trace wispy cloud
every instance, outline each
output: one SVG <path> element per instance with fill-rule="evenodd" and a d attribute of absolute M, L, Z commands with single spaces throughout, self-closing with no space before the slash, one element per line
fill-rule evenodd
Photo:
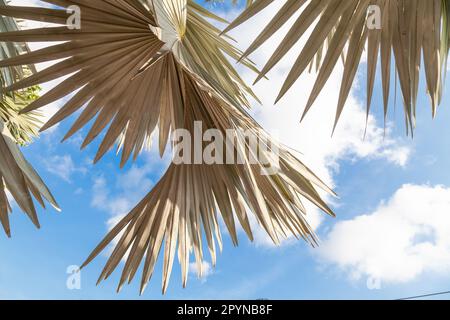
<path fill-rule="evenodd" d="M 68 183 L 72 183 L 72 176 L 77 173 L 86 174 L 88 169 L 82 166 L 77 166 L 74 161 L 70 155 L 55 155 L 48 158 L 44 159 L 44 164 L 47 171 L 59 177 Z"/>
<path fill-rule="evenodd" d="M 206 282 L 208 278 L 214 274 L 214 270 L 211 264 L 212 263 L 206 262 L 208 261 L 203 261 L 200 268 L 198 264 L 194 262 L 189 264 L 189 273 L 199 277 L 203 284 Z"/>
<path fill-rule="evenodd" d="M 107 224 L 109 227 L 113 227 L 115 222 L 117 222 L 137 204 L 152 188 L 155 182 L 153 178 L 157 179 L 166 167 L 167 159 L 160 160 L 155 150 L 150 152 L 144 152 L 140 158 L 145 160 L 143 165 L 134 164 L 127 171 L 119 172 L 113 177 L 114 181 L 110 181 L 103 175 L 95 177 L 93 181 L 91 205 L 95 208 L 106 212 L 111 216 Z"/>

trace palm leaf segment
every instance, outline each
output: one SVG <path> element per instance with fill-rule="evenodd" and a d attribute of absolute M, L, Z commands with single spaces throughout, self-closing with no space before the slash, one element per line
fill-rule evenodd
<path fill-rule="evenodd" d="M 71 75 L 25 110 L 34 110 L 77 91 L 52 119 L 45 125 L 44 130 L 61 121 L 83 107 L 82 112 L 65 137 L 69 137 L 93 120 L 93 124 L 84 141 L 84 147 L 106 130 L 96 157 L 97 162 L 118 140 L 122 153 L 122 166 L 132 157 L 136 158 L 155 132 L 159 133 L 159 148 L 162 156 L 173 130 L 184 129 L 193 132 L 193 121 L 202 121 L 205 130 L 212 127 L 221 131 L 240 128 L 251 130 L 271 141 L 246 112 L 247 96 L 252 94 L 227 59 L 237 59 L 243 54 L 219 36 L 220 31 L 207 22 L 206 18 L 220 19 L 192 1 L 84 0 L 71 1 L 60 0 L 48 2 L 63 8 L 72 5 L 79 5 L 82 15 L 82 30 L 71 30 L 63 26 L 24 31 L 1 33 L 0 40 L 9 42 L 26 41 L 66 41 L 59 44 L 0 62 L 3 67 L 57 60 L 61 61 L 7 88 L 16 90 L 58 78 L 64 75 Z M 333 214 L 320 197 L 317 188 L 331 192 L 320 180 L 284 147 L 280 146 L 280 171 L 271 177 L 259 174 L 264 165 L 252 163 L 247 151 L 242 165 L 172 165 L 156 187 L 111 231 L 88 259 L 87 264 L 123 232 L 99 280 L 107 279 L 125 256 L 126 260 L 119 287 L 134 278 L 140 264 L 144 260 L 142 291 L 149 280 L 162 245 L 165 240 L 163 291 L 167 288 L 176 251 L 182 267 L 183 283 L 186 285 L 190 252 L 194 252 L 200 272 L 203 259 L 202 244 L 202 225 L 214 263 L 216 259 L 216 240 L 222 248 L 217 213 L 221 214 L 235 244 L 237 240 L 235 214 L 246 233 L 252 238 L 247 208 L 255 214 L 258 221 L 276 243 L 283 237 L 292 234 L 314 244 L 315 238 L 306 220 L 306 212 L 301 199 L 308 199 L 329 214 Z M 67 17 L 66 10 L 2 6 L 0 14 L 65 25 Z M 246 140 L 241 139 L 230 153 L 249 149 Z M 243 60 L 249 68 L 254 68 L 250 61 Z M 269 151 L 262 151 L 263 157 L 270 157 Z"/>
<path fill-rule="evenodd" d="M 309 110 L 317 98 L 335 67 L 341 55 L 345 55 L 344 71 L 336 116 L 336 125 L 340 117 L 347 99 L 363 54 L 366 48 L 367 60 L 367 112 L 370 112 L 371 103 L 379 55 L 381 56 L 381 70 L 385 117 L 388 111 L 391 79 L 391 64 L 394 59 L 403 99 L 407 128 L 413 130 L 415 126 L 416 108 L 420 72 L 423 58 L 428 93 L 431 99 L 433 117 L 441 100 L 449 47 L 449 18 L 450 2 L 446 0 L 351 0 L 347 1 L 331 0 L 295 0 L 287 2 L 243 55 L 245 58 L 256 50 L 280 28 L 297 12 L 302 12 L 263 69 L 257 80 L 265 76 L 305 33 L 312 26 L 312 32 L 286 79 L 277 100 L 281 99 L 318 55 L 320 60 L 317 79 L 306 106 L 304 116 Z M 274 0 L 255 0 L 224 32 L 230 30 L 245 22 L 271 4 Z M 381 29 L 375 28 L 367 22 L 371 6 L 377 6 L 381 13 Z"/>
<path fill-rule="evenodd" d="M 11 236 L 9 216 L 12 210 L 7 194 L 11 195 L 17 204 L 29 217 L 34 224 L 39 228 L 39 223 L 32 196 L 45 208 L 44 199 L 48 201 L 57 209 L 58 205 L 43 181 L 21 153 L 18 145 L 24 145 L 31 142 L 32 138 L 37 135 L 40 124 L 38 114 L 32 113 L 22 115 L 18 113 L 35 97 L 35 87 L 24 91 L 16 92 L 2 92 L 0 99 L 0 222 L 7 235 Z M 23 78 L 26 73 L 34 70 L 32 66 L 20 67 L 13 66 L 1 69 L 0 84 L 5 85 L 11 85 Z M 28 52 L 27 46 L 23 43 L 0 43 L 0 56 L 2 60 Z M 0 31 L 5 32 L 17 30 L 17 25 L 13 19 L 3 16 L 0 20 Z M 4 1 L 0 0 L 0 4 L 5 5 Z"/>

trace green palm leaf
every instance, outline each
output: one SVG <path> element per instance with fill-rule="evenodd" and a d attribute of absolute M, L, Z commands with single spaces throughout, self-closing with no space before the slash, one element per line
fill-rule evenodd
<path fill-rule="evenodd" d="M 33 138 L 37 136 L 40 128 L 42 125 L 40 114 L 39 112 L 32 112 L 21 115 L 21 111 L 31 102 L 35 100 L 34 96 L 36 95 L 36 89 L 31 88 L 28 90 L 17 92 L 4 94 L 2 99 L 0 101 L 0 117 L 6 125 L 10 133 L 18 145 L 24 146 L 32 142 Z"/>

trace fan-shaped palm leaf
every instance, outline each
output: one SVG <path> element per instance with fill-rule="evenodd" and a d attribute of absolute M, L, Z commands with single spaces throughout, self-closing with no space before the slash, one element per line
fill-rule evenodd
<path fill-rule="evenodd" d="M 367 112 L 370 109 L 379 54 L 381 58 L 382 87 L 384 96 L 385 114 L 387 114 L 391 79 L 391 61 L 395 60 L 395 64 L 403 97 L 407 127 L 413 129 L 415 125 L 415 118 L 420 70 L 423 58 L 428 93 L 431 99 L 432 112 L 434 116 L 442 94 L 442 84 L 445 76 L 447 57 L 449 49 L 448 33 L 449 25 L 448 15 L 450 2 L 446 0 L 350 0 L 346 1 L 332 0 L 293 0 L 286 3 L 242 56 L 246 57 L 256 50 L 292 17 L 295 12 L 302 12 L 267 63 L 258 77 L 257 81 L 267 74 L 306 32 L 312 26 L 312 32 L 286 79 L 276 101 L 280 100 L 323 48 L 328 39 L 329 43 L 318 69 L 317 79 L 305 109 L 305 115 L 314 103 L 336 65 L 340 55 L 345 54 L 344 72 L 336 117 L 337 124 L 348 96 L 365 48 L 367 55 Z M 224 31 L 229 31 L 257 14 L 273 2 L 273 0 L 256 0 Z M 381 28 L 377 29 L 367 22 L 368 12 L 373 14 L 368 8 L 379 8 L 381 13 Z"/>
<path fill-rule="evenodd" d="M 173 130 L 183 128 L 191 131 L 195 120 L 203 121 L 205 127 L 223 130 L 243 127 L 256 131 L 260 127 L 246 114 L 245 106 L 249 106 L 245 95 L 253 95 L 227 59 L 238 59 L 242 54 L 226 40 L 219 37 L 220 31 L 209 23 L 206 18 L 220 19 L 192 1 L 172 0 L 139 1 L 135 0 L 48 1 L 60 7 L 79 5 L 82 15 L 81 30 L 70 30 L 64 26 L 0 34 L 0 41 L 66 41 L 56 45 L 0 62 L 3 67 L 63 59 L 52 66 L 10 86 L 6 90 L 15 90 L 55 79 L 65 75 L 70 76 L 28 107 L 27 111 L 34 110 L 77 91 L 74 95 L 44 127 L 49 128 L 83 107 L 83 111 L 67 134 L 66 139 L 95 118 L 83 144 L 84 147 L 106 130 L 95 160 L 99 160 L 119 139 L 119 146 L 122 150 L 122 166 L 132 155 L 136 158 L 154 132 L 159 131 L 159 153 L 163 154 Z M 236 213 L 245 230 L 251 236 L 245 209 L 245 203 L 256 215 L 258 220 L 274 240 L 289 232 L 313 242 L 313 235 L 304 217 L 304 211 L 299 194 L 331 214 L 330 210 L 316 192 L 315 185 L 331 191 L 302 164 L 282 147 L 281 173 L 268 177 L 256 174 L 262 165 L 240 165 L 206 166 L 172 165 L 160 183 L 107 237 L 88 260 L 92 260 L 124 227 L 126 235 L 118 244 L 101 277 L 103 279 L 110 275 L 127 251 L 131 250 L 121 283 L 132 279 L 146 250 L 147 254 L 143 285 L 148 282 L 164 236 L 167 245 L 163 288 L 166 290 L 178 237 L 180 241 L 179 250 L 185 283 L 190 249 L 195 249 L 198 263 L 202 261 L 200 220 L 202 221 L 213 258 L 215 254 L 213 234 L 220 235 L 215 214 L 216 203 L 236 244 L 237 240 L 232 211 Z M 67 16 L 66 10 L 2 6 L 0 14 L 60 24 L 65 24 Z M 250 61 L 243 60 L 248 67 L 255 69 Z M 196 220 L 186 220 L 192 215 Z M 242 143 L 238 148 L 247 149 Z"/>
<path fill-rule="evenodd" d="M 125 282 L 131 282 L 135 276 L 141 262 L 145 260 L 141 286 L 142 292 L 152 275 L 157 258 L 165 239 L 163 282 L 163 293 L 167 289 L 174 259 L 177 252 L 182 269 L 183 286 L 187 281 L 190 252 L 194 252 L 200 275 L 203 259 L 202 226 L 213 263 L 217 262 L 215 237 L 220 249 L 222 244 L 217 213 L 221 214 L 234 244 L 239 244 L 235 223 L 235 215 L 250 239 L 253 238 L 246 207 L 255 213 L 257 220 L 275 243 L 290 235 L 304 239 L 313 245 L 317 243 L 306 218 L 306 213 L 301 198 L 307 199 L 329 214 L 334 215 L 316 191 L 317 187 L 333 192 L 283 146 L 278 146 L 281 166 L 276 175 L 261 175 L 264 164 L 250 162 L 251 150 L 245 139 L 238 139 L 234 149 L 222 148 L 233 155 L 238 153 L 246 156 L 242 165 L 206 165 L 172 164 L 164 176 L 151 192 L 111 231 L 94 251 L 85 264 L 90 262 L 116 238 L 120 238 L 100 277 L 99 282 L 109 277 L 125 256 L 126 260 L 119 286 L 119 290 Z M 271 147 L 275 144 L 248 115 L 225 101 L 197 77 L 175 62 L 171 54 L 166 54 L 157 64 L 170 64 L 171 74 L 163 73 L 162 80 L 166 87 L 172 87 L 179 82 L 181 91 L 164 92 L 166 99 L 173 102 L 161 107 L 174 116 L 171 126 L 176 129 L 185 129 L 194 133 L 194 121 L 202 122 L 204 130 L 217 129 L 225 136 L 228 129 L 237 132 L 251 132 L 268 142 Z M 262 158 L 270 156 L 270 151 L 264 151 Z M 154 71 L 149 68 L 141 77 L 146 78 L 145 73 Z M 162 67 L 154 64 L 155 71 Z"/>
<path fill-rule="evenodd" d="M 251 92 L 228 61 L 227 56 L 237 59 L 242 53 L 218 36 L 220 31 L 204 19 L 204 10 L 192 1 L 150 1 L 148 9 L 138 0 L 100 1 L 92 2 L 64 1 L 48 1 L 59 6 L 79 5 L 83 16 L 81 30 L 71 30 L 63 26 L 43 29 L 0 33 L 0 41 L 62 41 L 66 42 L 13 58 L 1 61 L 0 66 L 4 67 L 62 59 L 66 59 L 19 82 L 10 86 L 5 90 L 17 90 L 59 78 L 64 75 L 74 74 L 25 109 L 26 112 L 37 109 L 81 89 L 41 130 L 46 129 L 61 121 L 88 103 L 85 109 L 65 138 L 69 137 L 97 116 L 96 122 L 87 136 L 84 146 L 91 142 L 108 124 L 112 123 L 100 149 L 97 159 L 113 146 L 118 137 L 124 132 L 130 133 L 123 137 L 124 163 L 133 149 L 138 154 L 158 123 L 157 113 L 143 112 L 149 101 L 145 97 L 156 98 L 160 86 L 158 74 L 154 74 L 151 82 L 132 80 L 167 51 L 173 52 L 178 61 L 200 76 L 224 98 L 235 106 L 248 105 L 245 94 Z M 61 24 L 66 23 L 67 15 L 66 10 L 2 6 L 0 14 Z M 166 143 L 167 134 L 161 134 L 161 147 Z M 166 28 L 164 32 L 157 32 L 161 27 L 157 24 L 156 19 Z M 161 41 L 158 36 L 163 40 L 172 41 L 168 44 Z M 174 10 L 182 10 L 178 16 Z M 130 106 L 136 111 L 131 113 Z"/>

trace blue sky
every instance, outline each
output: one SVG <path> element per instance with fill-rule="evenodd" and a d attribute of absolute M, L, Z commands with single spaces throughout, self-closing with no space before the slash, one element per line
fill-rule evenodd
<path fill-rule="evenodd" d="M 164 171 L 166 165 L 152 151 L 142 155 L 137 162 L 119 170 L 119 159 L 111 151 L 97 166 L 91 163 L 97 146 L 96 142 L 80 153 L 83 132 L 63 144 L 59 143 L 72 122 L 73 117 L 45 134 L 23 151 L 48 184 L 63 209 L 62 213 L 39 210 L 42 228 L 39 232 L 16 207 L 12 216 L 13 239 L 0 236 L 0 298 L 49 299 L 277 299 L 393 299 L 450 289 L 450 171 L 446 169 L 450 160 L 450 143 L 444 138 L 450 135 L 449 118 L 450 84 L 446 85 L 445 97 L 436 119 L 432 121 L 428 98 L 422 80 L 419 101 L 415 139 L 406 138 L 400 95 L 396 111 L 391 110 L 385 136 L 383 128 L 380 83 L 378 78 L 374 96 L 373 111 L 366 140 L 362 139 L 364 130 L 365 72 L 362 66 L 336 135 L 331 139 L 332 122 L 339 92 L 340 69 L 333 75 L 311 113 L 302 125 L 298 122 L 315 75 L 304 75 L 280 104 L 274 107 L 273 102 L 289 67 L 298 52 L 298 48 L 288 55 L 270 75 L 270 81 L 256 85 L 255 90 L 264 103 L 254 109 L 255 117 L 283 141 L 303 153 L 303 159 L 338 192 L 340 199 L 330 199 L 338 217 L 333 219 L 321 215 L 313 209 L 311 215 L 323 245 L 318 249 L 312 249 L 302 242 L 288 241 L 277 249 L 269 245 L 262 232 L 257 232 L 256 242 L 252 244 L 241 234 L 240 248 L 233 248 L 230 238 L 225 234 L 224 252 L 219 256 L 217 268 L 209 270 L 204 280 L 191 273 L 187 289 L 182 289 L 179 268 L 175 268 L 167 295 L 161 296 L 161 267 L 160 263 L 145 294 L 140 298 L 137 281 L 118 294 L 114 293 L 120 272 L 96 288 L 95 283 L 106 260 L 105 254 L 99 257 L 81 273 L 81 290 L 69 290 L 66 285 L 68 265 L 80 265 L 106 233 L 111 222 L 131 208 L 148 192 Z M 280 4 L 276 4 L 246 26 L 233 33 L 243 49 Z M 252 57 L 261 66 L 283 34 L 283 30 Z M 224 5 L 217 5 L 212 9 L 231 19 L 237 11 Z M 242 75 L 250 81 L 255 77 L 242 70 Z M 29 1 L 14 0 L 15 5 Z"/>

